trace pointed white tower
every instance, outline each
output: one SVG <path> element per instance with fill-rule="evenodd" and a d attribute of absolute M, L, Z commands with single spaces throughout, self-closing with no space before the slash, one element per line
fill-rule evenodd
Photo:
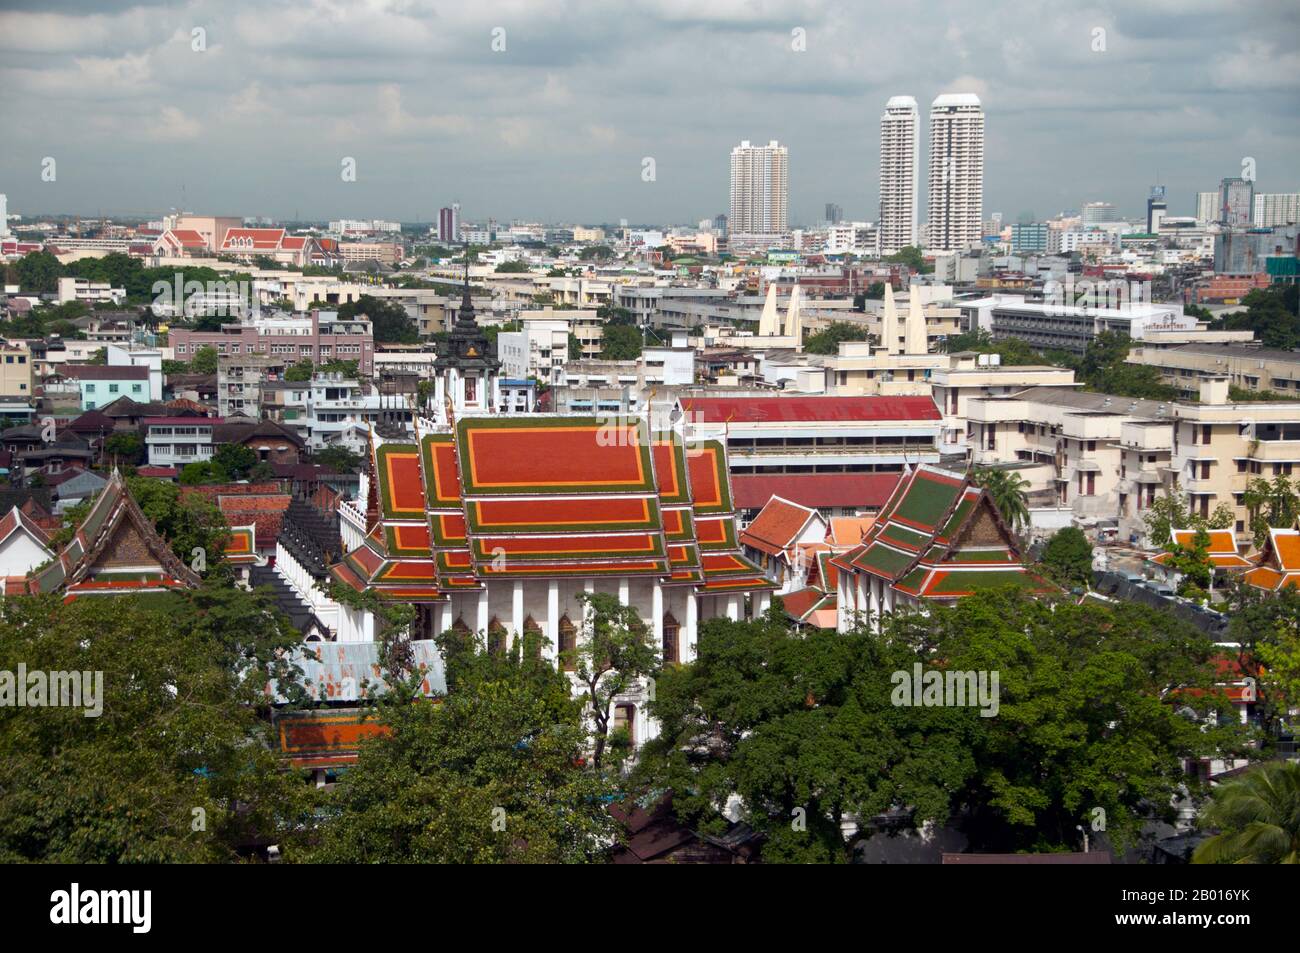
<path fill-rule="evenodd" d="M 760 317 L 759 336 L 765 337 L 770 336 L 775 336 L 779 333 L 778 324 L 778 316 L 776 300 L 776 283 L 769 284 L 763 309 Z"/>
<path fill-rule="evenodd" d="M 801 287 L 796 283 L 793 287 L 785 318 L 785 326 L 784 335 L 795 339 L 797 349 L 801 344 L 802 339 L 801 300 Z"/>
<path fill-rule="evenodd" d="M 905 337 L 905 353 L 910 355 L 925 354 L 928 350 L 925 318 L 921 302 L 922 292 L 922 286 L 914 283 L 909 290 L 909 309 L 904 331 Z"/>
<path fill-rule="evenodd" d="M 884 307 L 881 328 L 881 344 L 887 354 L 892 355 L 898 353 L 898 316 L 891 283 L 887 280 L 884 284 Z"/>

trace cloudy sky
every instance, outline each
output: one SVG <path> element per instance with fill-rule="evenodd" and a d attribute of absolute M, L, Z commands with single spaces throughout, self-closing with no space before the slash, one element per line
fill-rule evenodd
<path fill-rule="evenodd" d="M 876 218 L 880 113 L 891 94 L 911 94 L 923 109 L 941 92 L 976 92 L 987 113 L 985 211 L 1044 216 L 1102 198 L 1138 215 L 1151 183 L 1167 184 L 1172 214 L 1191 214 L 1195 195 L 1254 159 L 1261 191 L 1300 191 L 1300 5 L 1293 0 L 1103 0 L 1099 2 L 1008 0 L 867 3 L 784 0 L 455 0 L 297 0 L 293 3 L 0 0 L 0 184 L 12 212 L 161 214 L 174 205 L 214 214 L 430 220 L 440 206 L 459 199 L 467 219 L 689 223 L 727 210 L 729 150 L 742 139 L 789 145 L 790 222 L 813 224 L 832 200 L 851 218 Z M 41 181 L 44 157 L 55 158 L 55 182 Z M 356 162 L 356 182 L 341 180 L 344 157 Z M 655 181 L 642 181 L 643 158 L 654 157 Z"/>

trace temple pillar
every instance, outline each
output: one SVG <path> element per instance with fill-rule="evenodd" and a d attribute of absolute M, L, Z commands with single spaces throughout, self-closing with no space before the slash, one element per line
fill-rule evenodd
<path fill-rule="evenodd" d="M 756 618 L 763 616 L 768 612 L 771 604 L 771 592 L 767 589 L 756 593 L 754 597 L 754 613 Z"/>
<path fill-rule="evenodd" d="M 698 598 L 695 593 L 687 589 L 686 594 L 686 616 L 685 623 L 682 628 L 683 646 L 683 661 L 689 662 L 694 660 L 697 638 L 698 612 Z"/>
<path fill-rule="evenodd" d="M 489 607 L 489 594 L 486 582 L 480 591 L 477 608 L 476 633 L 486 636 L 490 620 Z"/>
<path fill-rule="evenodd" d="M 435 636 L 440 635 L 450 629 L 453 622 L 450 598 L 445 602 L 437 604 L 435 608 L 436 620 L 436 629 Z"/>
<path fill-rule="evenodd" d="M 663 588 L 659 580 L 655 578 L 652 588 L 652 606 L 654 645 L 663 648 L 664 622 Z"/>
<path fill-rule="evenodd" d="M 739 620 L 739 603 L 740 597 L 734 593 L 726 597 L 726 617 L 733 622 Z"/>
<path fill-rule="evenodd" d="M 557 580 L 550 580 L 548 584 L 546 622 L 545 631 L 548 643 L 543 649 L 543 657 L 550 659 L 555 658 L 558 646 L 559 596 Z"/>
<path fill-rule="evenodd" d="M 524 600 L 523 583 L 520 579 L 513 582 L 512 603 L 512 623 L 513 629 L 512 638 L 517 640 L 522 638 L 524 625 Z"/>

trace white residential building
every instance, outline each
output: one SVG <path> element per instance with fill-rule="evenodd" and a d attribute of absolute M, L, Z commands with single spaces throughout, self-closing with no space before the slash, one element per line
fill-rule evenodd
<path fill-rule="evenodd" d="M 927 240 L 929 249 L 939 251 L 958 250 L 979 244 L 982 233 L 985 118 L 978 96 L 968 93 L 942 94 L 933 101 L 930 116 L 929 198 Z"/>
<path fill-rule="evenodd" d="M 731 151 L 731 192 L 728 228 L 731 233 L 754 234 L 784 233 L 787 229 L 788 183 L 787 172 L 787 149 L 773 139 L 765 146 L 754 146 L 746 139 Z"/>
<path fill-rule="evenodd" d="M 1254 196 L 1252 224 L 1257 227 L 1265 227 L 1280 226 L 1300 223 L 1300 193 L 1261 193 Z"/>
<path fill-rule="evenodd" d="M 918 244 L 919 117 L 917 102 L 912 96 L 894 96 L 887 103 L 881 122 L 880 167 L 880 253 L 886 255 L 894 254 L 904 247 Z"/>

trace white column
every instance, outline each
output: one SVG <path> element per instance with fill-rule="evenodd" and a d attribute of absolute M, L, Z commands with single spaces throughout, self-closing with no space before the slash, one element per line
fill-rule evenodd
<path fill-rule="evenodd" d="M 627 577 L 623 577 L 619 581 L 618 594 L 619 601 L 624 605 L 630 605 L 630 581 Z"/>
<path fill-rule="evenodd" d="M 739 621 L 739 595 L 733 594 L 726 597 L 726 615 L 729 620 L 734 621 Z"/>
<path fill-rule="evenodd" d="M 874 577 L 864 573 L 854 573 L 853 582 L 856 588 L 855 599 L 855 608 L 859 615 L 857 620 L 859 624 L 866 623 L 868 615 L 874 616 L 876 608 L 872 600 L 874 595 Z"/>
<path fill-rule="evenodd" d="M 849 631 L 852 613 L 857 610 L 852 595 L 852 581 L 849 573 L 840 569 L 837 574 L 837 631 L 841 633 Z"/>
<path fill-rule="evenodd" d="M 662 648 L 664 632 L 663 625 L 664 610 L 663 601 L 663 590 L 659 580 L 655 578 L 652 588 L 652 607 L 654 642 L 656 647 Z"/>
<path fill-rule="evenodd" d="M 761 616 L 767 613 L 771 604 L 771 592 L 767 590 L 762 590 L 755 595 L 755 613 L 756 617 Z"/>
<path fill-rule="evenodd" d="M 523 583 L 520 579 L 513 582 L 512 605 L 512 620 L 513 630 L 512 639 L 522 639 L 524 622 L 524 602 Z"/>
<path fill-rule="evenodd" d="M 433 634 L 439 635 L 451 628 L 453 621 L 451 609 L 450 598 L 448 601 L 437 605 L 436 610 L 436 625 L 437 631 Z"/>
<path fill-rule="evenodd" d="M 558 620 L 559 614 L 558 581 L 552 580 L 548 582 L 547 607 L 547 618 L 545 630 L 549 644 L 543 648 L 543 657 L 550 659 L 554 659 L 558 650 Z"/>
<path fill-rule="evenodd" d="M 873 577 L 869 580 L 870 591 L 870 595 L 867 607 L 869 614 L 871 631 L 879 631 L 880 612 L 881 608 L 878 593 L 878 581 Z"/>
<path fill-rule="evenodd" d="M 686 618 L 682 631 L 683 643 L 683 661 L 694 661 L 697 637 L 698 603 L 696 594 L 688 589 L 686 593 Z"/>
<path fill-rule="evenodd" d="M 485 583 L 483 590 L 480 590 L 477 611 L 476 632 L 482 635 L 486 635 L 489 623 L 489 593 Z"/>

